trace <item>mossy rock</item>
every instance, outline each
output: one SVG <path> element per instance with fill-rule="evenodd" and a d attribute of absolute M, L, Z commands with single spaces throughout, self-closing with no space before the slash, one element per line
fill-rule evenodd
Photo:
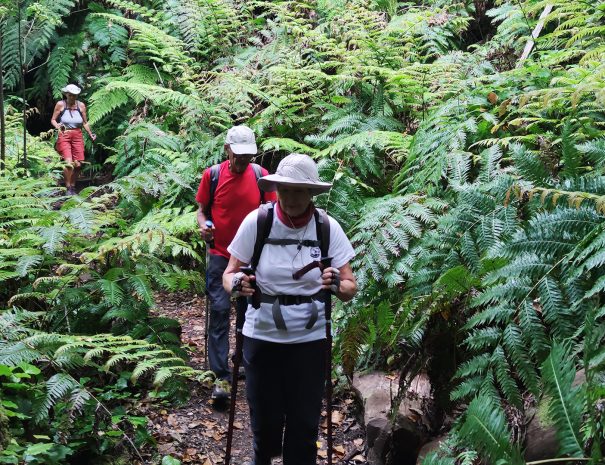
<path fill-rule="evenodd" d="M 0 409 L 0 451 L 4 450 L 4 449 L 9 442 L 11 438 L 8 426 L 8 419 L 4 413 Z"/>

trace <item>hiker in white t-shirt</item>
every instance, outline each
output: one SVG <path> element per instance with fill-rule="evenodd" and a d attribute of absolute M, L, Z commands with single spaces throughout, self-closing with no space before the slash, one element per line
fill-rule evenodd
<path fill-rule="evenodd" d="M 312 196 L 330 190 L 331 184 L 320 181 L 316 164 L 309 156 L 293 153 L 281 161 L 275 174 L 259 178 L 259 187 L 266 191 L 277 190 L 278 200 L 273 207 L 265 206 L 247 215 L 228 249 L 231 257 L 223 276 L 223 285 L 227 291 L 249 297 L 244 326 L 243 361 L 246 372 L 246 384 L 254 441 L 254 465 L 270 465 L 272 457 L 283 455 L 283 465 L 310 465 L 316 463 L 318 428 L 325 380 L 326 358 L 326 331 L 325 304 L 327 292 L 331 292 L 342 301 L 350 301 L 358 289 L 349 262 L 354 256 L 354 250 L 338 222 L 313 206 Z M 331 265 L 322 269 L 321 261 L 323 252 L 332 258 Z M 252 267 L 252 275 L 246 275 L 238 270 L 247 264 Z"/>

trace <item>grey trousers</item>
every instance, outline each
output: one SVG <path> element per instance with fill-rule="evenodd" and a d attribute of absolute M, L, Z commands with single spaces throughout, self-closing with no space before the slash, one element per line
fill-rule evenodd
<path fill-rule="evenodd" d="M 230 308 L 231 308 L 230 295 L 224 290 L 222 282 L 222 276 L 228 263 L 227 258 L 217 255 L 210 254 L 208 264 L 206 276 L 206 291 L 208 295 L 210 303 L 209 325 L 208 332 L 208 352 L 209 368 L 215 373 L 217 378 L 230 381 L 231 379 L 231 372 L 228 364 L 229 344 Z M 247 303 L 245 299 L 237 299 L 236 305 L 247 307 Z"/>

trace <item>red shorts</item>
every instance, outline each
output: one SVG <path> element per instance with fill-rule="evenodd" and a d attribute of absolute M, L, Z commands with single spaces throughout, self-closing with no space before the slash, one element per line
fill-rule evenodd
<path fill-rule="evenodd" d="M 78 129 L 71 130 L 67 130 L 59 133 L 58 139 L 56 143 L 56 149 L 65 161 L 67 159 L 82 161 L 84 160 L 84 144 L 82 130 Z"/>

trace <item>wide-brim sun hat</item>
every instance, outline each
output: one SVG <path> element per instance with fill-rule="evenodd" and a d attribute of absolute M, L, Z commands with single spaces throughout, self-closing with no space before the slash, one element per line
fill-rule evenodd
<path fill-rule="evenodd" d="M 248 127 L 243 125 L 235 126 L 229 129 L 226 136 L 225 143 L 229 145 L 233 153 L 237 155 L 256 155 L 258 150 L 255 140 L 255 136 L 252 130 Z"/>
<path fill-rule="evenodd" d="M 307 155 L 294 153 L 281 160 L 276 170 L 275 174 L 270 174 L 259 179 L 258 184 L 263 191 L 270 192 L 275 191 L 278 185 L 284 185 L 296 187 L 308 188 L 311 192 L 314 195 L 326 192 L 332 187 L 332 183 L 320 181 L 317 165 L 313 159 Z"/>
<path fill-rule="evenodd" d="M 64 93 L 69 93 L 75 95 L 76 95 L 80 94 L 81 90 L 79 87 L 73 84 L 69 84 L 60 90 Z"/>

